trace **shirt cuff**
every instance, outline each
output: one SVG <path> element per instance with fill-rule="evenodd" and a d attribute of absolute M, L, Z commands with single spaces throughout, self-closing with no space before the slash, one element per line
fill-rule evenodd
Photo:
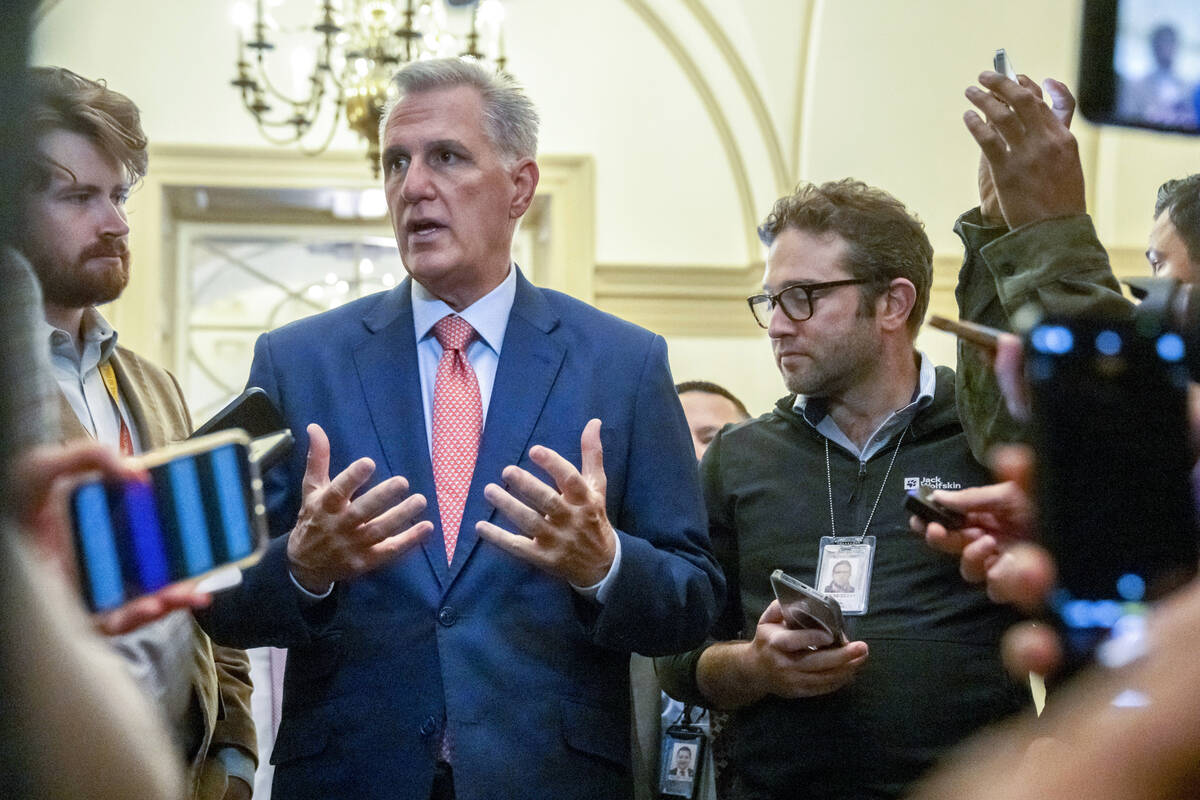
<path fill-rule="evenodd" d="M 230 745 L 215 748 L 214 755 L 222 764 L 229 777 L 241 779 L 253 788 L 255 784 L 255 776 L 256 766 L 254 760 L 238 747 Z"/>
<path fill-rule="evenodd" d="M 571 584 L 572 588 L 583 597 L 604 604 L 610 592 L 610 588 L 619 569 L 622 554 L 620 536 L 616 535 L 616 540 L 614 558 L 609 570 L 603 579 L 597 583 L 587 587 L 581 587 Z"/>
<path fill-rule="evenodd" d="M 301 594 L 301 601 L 309 605 L 314 605 L 321 600 L 328 598 L 332 593 L 336 583 L 331 583 L 330 587 L 323 593 L 316 594 L 306 589 L 296 578 L 289 569 L 288 574 L 290 579 L 293 584 Z"/>

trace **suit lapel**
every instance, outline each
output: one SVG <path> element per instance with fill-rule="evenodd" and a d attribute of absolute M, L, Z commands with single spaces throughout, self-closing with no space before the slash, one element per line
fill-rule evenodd
<path fill-rule="evenodd" d="M 445 586 L 448 572 L 437 507 L 425 425 L 411 301 L 411 279 L 407 279 L 364 317 L 364 323 L 371 333 L 354 351 L 354 361 L 364 397 L 390 475 L 401 475 L 407 478 L 414 492 L 419 487 L 427 487 L 428 513 L 435 525 L 435 532 L 423 541 L 422 547 L 440 583 Z"/>
<path fill-rule="evenodd" d="M 541 292 L 518 273 L 518 285 L 503 344 L 471 485 L 466 503 L 450 576 L 452 581 L 472 554 L 478 542 L 474 524 L 480 520 L 491 520 L 496 512 L 483 496 L 483 487 L 490 482 L 501 482 L 500 472 L 505 466 L 518 463 L 532 443 L 530 439 L 565 357 L 565 347 L 548 334 L 558 325 L 558 319 Z"/>
<path fill-rule="evenodd" d="M 148 413 L 141 399 L 143 392 L 140 388 L 148 385 L 148 380 L 136 358 L 126 358 L 120 347 L 113 351 L 110 361 L 117 379 L 119 395 L 127 408 L 137 433 L 142 451 L 147 451 L 166 443 L 169 438 L 158 415 Z"/>
<path fill-rule="evenodd" d="M 58 417 L 58 443 L 65 444 L 74 440 L 92 438 L 79 419 L 75 411 L 62 390 L 56 387 L 59 408 Z"/>
<path fill-rule="evenodd" d="M 126 358 L 119 347 L 113 353 L 109 361 L 113 366 L 118 383 L 118 392 L 133 421 L 142 450 L 149 450 L 164 443 L 167 437 L 160 421 L 155 415 L 147 414 L 138 387 L 146 385 L 146 379 L 143 371 L 135 359 Z M 83 425 L 63 392 L 59 389 L 59 441 L 63 443 L 78 439 L 93 438 Z"/>

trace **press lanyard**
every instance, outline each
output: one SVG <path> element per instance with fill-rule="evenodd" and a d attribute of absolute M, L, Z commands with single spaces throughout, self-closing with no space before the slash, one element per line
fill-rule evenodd
<path fill-rule="evenodd" d="M 862 534 L 858 538 L 857 543 L 861 544 L 865 539 L 877 508 L 904 437 L 910 426 L 906 426 L 899 437 L 870 513 Z M 825 455 L 827 479 L 827 486 L 830 514 L 831 530 L 833 538 L 837 540 L 836 528 L 834 517 L 834 510 L 830 461 L 829 438 L 825 437 Z"/>
<path fill-rule="evenodd" d="M 130 430 L 121 411 L 118 386 L 114 369 L 109 361 L 105 361 L 98 366 L 105 386 L 112 401 L 120 427 L 120 452 L 127 456 L 135 455 Z"/>

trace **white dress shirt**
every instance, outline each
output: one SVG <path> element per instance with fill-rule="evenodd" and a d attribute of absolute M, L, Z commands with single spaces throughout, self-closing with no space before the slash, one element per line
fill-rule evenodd
<path fill-rule="evenodd" d="M 432 459 L 432 432 L 433 406 L 437 369 L 443 350 L 432 330 L 434 325 L 447 314 L 457 314 L 475 329 L 477 336 L 468 347 L 466 357 L 476 375 L 480 392 L 483 423 L 486 427 L 489 404 L 508 321 L 515 298 L 517 270 L 515 264 L 510 266 L 507 276 L 497 287 L 459 313 L 430 293 L 418 281 L 412 280 L 412 304 L 427 441 Z M 603 603 L 619 567 L 621 556 L 620 540 L 617 536 L 613 565 L 600 583 L 587 587 L 571 586 L 585 596 Z M 475 522 L 463 519 L 464 526 Z"/>

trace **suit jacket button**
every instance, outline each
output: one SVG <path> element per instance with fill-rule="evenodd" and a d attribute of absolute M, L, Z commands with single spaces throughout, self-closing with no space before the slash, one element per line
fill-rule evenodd
<path fill-rule="evenodd" d="M 440 624 L 446 627 L 451 627 L 457 622 L 457 613 L 451 606 L 447 606 L 440 609 L 438 616 L 438 620 Z"/>
<path fill-rule="evenodd" d="M 437 725 L 437 720 L 432 716 L 428 716 L 422 723 L 419 730 L 421 735 L 426 737 L 431 735 L 436 731 Z"/>

